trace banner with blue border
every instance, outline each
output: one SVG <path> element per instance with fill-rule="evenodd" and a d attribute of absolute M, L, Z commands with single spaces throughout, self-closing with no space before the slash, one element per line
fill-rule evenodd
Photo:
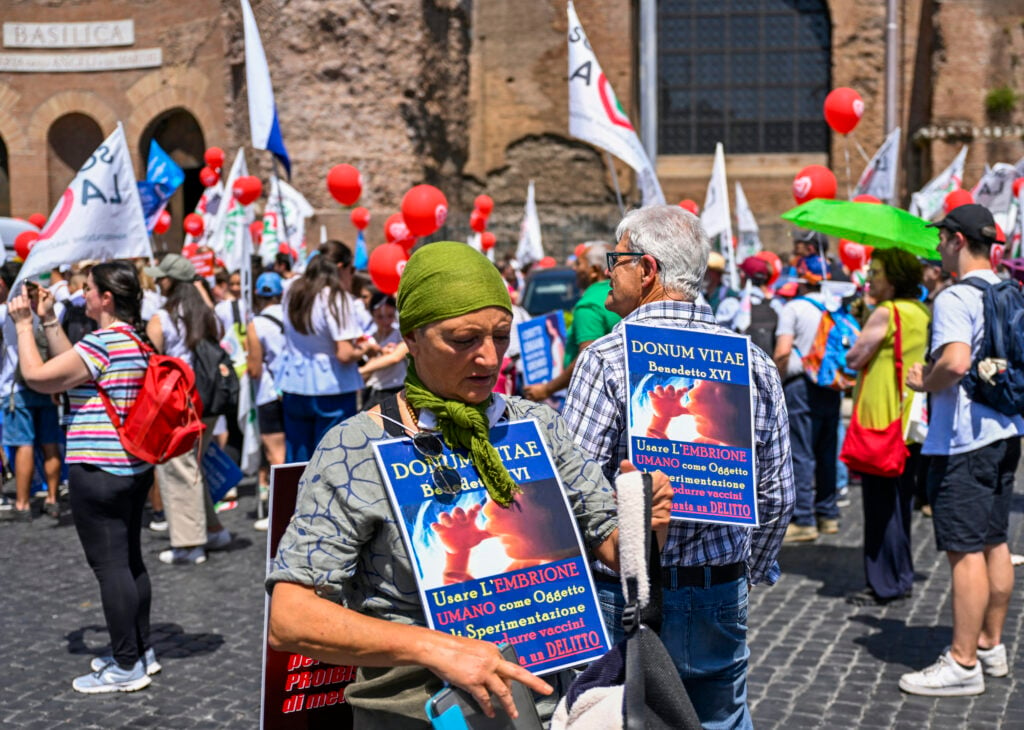
<path fill-rule="evenodd" d="M 534 420 L 501 424 L 491 430 L 491 440 L 516 483 L 522 488 L 511 507 L 503 508 L 490 498 L 465 450 L 448 451 L 430 463 L 416 451 L 410 438 L 388 440 L 374 443 L 378 463 L 412 561 L 428 625 L 434 629 L 481 640 L 514 644 L 522 666 L 539 675 L 594 661 L 610 648 L 577 525 L 544 441 Z M 462 479 L 462 490 L 453 496 L 434 487 L 431 474 L 439 463 L 456 469 Z"/>
<path fill-rule="evenodd" d="M 517 326 L 524 383 L 528 385 L 549 382 L 559 375 L 564 368 L 566 329 L 563 311 L 557 311 L 525 322 Z"/>
<path fill-rule="evenodd" d="M 758 525 L 749 337 L 696 330 L 625 324 L 626 367 L 630 461 L 640 470 L 661 470 L 667 474 L 675 489 L 671 517 L 684 520 L 752 526 Z"/>

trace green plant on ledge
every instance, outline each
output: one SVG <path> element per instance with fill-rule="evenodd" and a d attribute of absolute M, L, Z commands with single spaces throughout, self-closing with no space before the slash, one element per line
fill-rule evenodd
<path fill-rule="evenodd" d="M 990 89 L 985 98 L 985 105 L 987 113 L 991 117 L 1007 117 L 1014 109 L 1018 100 L 1018 96 L 1012 88 L 1006 85 Z"/>

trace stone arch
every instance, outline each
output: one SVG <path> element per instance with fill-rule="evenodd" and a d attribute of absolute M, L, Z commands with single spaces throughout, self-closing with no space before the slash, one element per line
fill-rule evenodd
<path fill-rule="evenodd" d="M 20 95 L 7 85 L 0 83 L 0 136 L 5 142 L 6 150 L 8 154 L 25 150 L 28 144 L 28 140 L 22 126 L 8 110 L 15 108 L 20 99 Z"/>
<path fill-rule="evenodd" d="M 47 131 L 47 144 L 46 149 L 49 208 L 53 208 L 71 180 L 105 138 L 104 130 L 96 120 L 87 114 L 75 110 L 56 118 Z"/>
<path fill-rule="evenodd" d="M 130 87 L 125 95 L 132 108 L 131 114 L 125 122 L 127 139 L 140 139 L 143 133 L 154 120 L 171 110 L 181 109 L 189 113 L 203 130 L 219 129 L 222 125 L 218 124 L 212 111 L 202 99 L 210 82 L 204 74 L 194 69 L 171 67 L 149 73 Z"/>
<path fill-rule="evenodd" d="M 117 113 L 97 95 L 90 92 L 76 91 L 68 91 L 53 95 L 37 108 L 30 119 L 28 129 L 29 136 L 33 141 L 38 140 L 41 148 L 45 147 L 47 135 L 54 122 L 61 117 L 70 113 L 80 113 L 92 118 L 106 135 L 112 132 L 118 121 Z"/>

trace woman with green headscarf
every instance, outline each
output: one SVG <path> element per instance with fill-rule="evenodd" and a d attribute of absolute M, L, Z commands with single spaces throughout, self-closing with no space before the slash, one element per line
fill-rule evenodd
<path fill-rule="evenodd" d="M 616 567 L 618 538 L 613 492 L 596 463 L 583 461 L 559 416 L 547 406 L 492 393 L 512 328 L 511 301 L 501 275 L 485 257 L 464 243 L 440 242 L 418 248 L 406 265 L 398 294 L 399 326 L 411 354 L 404 391 L 374 409 L 350 418 L 324 436 L 300 482 L 295 515 L 280 543 L 266 589 L 271 592 L 270 641 L 274 648 L 333 663 L 360 666 L 356 681 L 344 692 L 359 730 L 430 727 L 424 711 L 425 701 L 447 681 L 470 692 L 490 716 L 492 694 L 515 716 L 509 685 L 514 679 L 545 695 L 551 686 L 517 664 L 503 659 L 495 644 L 427 629 L 413 569 L 373 455 L 372 442 L 395 435 L 393 423 L 406 433 L 436 429 L 451 449 L 466 449 L 493 503 L 506 507 L 514 503 L 518 488 L 489 441 L 489 430 L 499 422 L 533 419 L 544 437 L 586 545 L 595 558 Z M 655 474 L 655 529 L 666 530 L 672 491 L 665 475 Z"/>

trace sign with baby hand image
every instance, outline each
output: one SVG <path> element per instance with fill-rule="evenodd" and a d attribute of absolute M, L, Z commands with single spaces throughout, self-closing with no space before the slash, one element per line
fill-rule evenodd
<path fill-rule="evenodd" d="M 515 645 L 521 665 L 539 675 L 587 663 L 606 653 L 610 645 L 601 618 L 594 587 L 575 519 L 535 421 L 519 421 L 500 425 L 491 430 L 491 442 L 521 490 L 507 509 L 491 499 L 466 451 L 445 451 L 436 461 L 459 472 L 462 488 L 452 495 L 435 487 L 431 477 L 435 467 L 416 451 L 410 439 L 396 439 L 374 443 L 379 464 L 413 564 L 429 627 L 465 637 Z"/>
<path fill-rule="evenodd" d="M 703 331 L 625 324 L 626 365 L 630 460 L 640 471 L 663 470 L 672 482 L 674 491 L 672 518 L 685 520 L 754 526 L 758 525 L 754 452 L 754 437 L 749 338 L 739 335 L 715 334 Z"/>

